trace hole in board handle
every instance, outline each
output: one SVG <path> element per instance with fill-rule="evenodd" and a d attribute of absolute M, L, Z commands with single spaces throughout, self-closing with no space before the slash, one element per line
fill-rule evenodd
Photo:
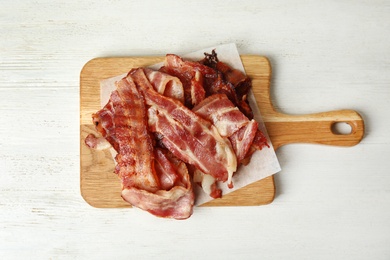
<path fill-rule="evenodd" d="M 352 133 L 352 127 L 349 123 L 345 122 L 336 122 L 331 125 L 331 127 L 332 133 L 338 135 L 348 135 Z"/>

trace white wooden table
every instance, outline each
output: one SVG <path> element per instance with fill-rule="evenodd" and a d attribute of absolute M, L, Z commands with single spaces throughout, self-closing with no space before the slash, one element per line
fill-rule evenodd
<path fill-rule="evenodd" d="M 390 1 L 204 1 L 185 1 L 185 5 L 174 1 L 39 1 L 7 0 L 0 3 L 0 259 L 234 259 L 390 259 L 390 139 L 389 135 L 390 85 Z M 256 207 L 240 207 L 196 208 L 192 217 L 184 221 L 159 219 L 137 209 L 96 209 L 85 203 L 80 194 L 79 181 L 79 73 L 85 63 L 95 57 L 118 56 L 163 55 L 167 53 L 184 53 L 211 46 L 235 41 L 241 54 L 257 54 L 269 57 L 273 67 L 272 85 L 274 102 L 280 110 L 287 113 L 302 114 L 347 108 L 356 110 L 362 114 L 366 123 L 366 135 L 360 144 L 351 148 L 299 144 L 282 147 L 277 154 L 283 170 L 275 176 L 277 195 L 272 205 Z"/>

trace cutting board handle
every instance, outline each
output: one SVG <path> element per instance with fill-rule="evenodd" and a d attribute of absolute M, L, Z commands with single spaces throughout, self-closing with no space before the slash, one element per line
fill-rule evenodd
<path fill-rule="evenodd" d="M 361 115 L 357 112 L 353 110 L 340 110 L 304 115 L 290 115 L 281 113 L 274 110 L 271 117 L 267 116 L 268 120 L 265 121 L 266 127 L 275 149 L 283 145 L 293 143 L 311 143 L 331 145 L 342 146 L 352 146 L 358 144 L 362 139 L 364 135 L 364 121 Z M 349 133 L 342 133 L 338 132 L 335 126 L 339 123 L 347 123 L 351 128 Z"/>
<path fill-rule="evenodd" d="M 295 143 L 310 143 L 331 145 L 340 146 L 352 146 L 358 144 L 362 139 L 364 135 L 364 121 L 361 115 L 356 111 L 348 109 L 302 115 L 293 115 L 282 113 L 275 109 L 271 97 L 270 88 L 271 86 L 270 81 L 271 73 L 260 74 L 252 79 L 253 85 L 259 86 L 253 90 L 269 136 L 275 149 L 286 144 Z M 351 129 L 349 133 L 338 133 L 335 126 L 339 123 L 345 123 L 349 125 Z M 254 68 L 264 66 L 268 67 L 268 70 L 271 71 L 271 66 L 269 60 L 267 59 L 253 65 Z M 252 67 L 248 67 L 248 71 L 251 72 Z"/>

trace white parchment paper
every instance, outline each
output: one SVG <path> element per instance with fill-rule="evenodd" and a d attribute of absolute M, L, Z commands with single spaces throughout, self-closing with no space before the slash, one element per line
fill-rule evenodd
<path fill-rule="evenodd" d="M 248 99 L 251 107 L 253 111 L 255 120 L 259 123 L 259 129 L 266 135 L 270 148 L 265 148 L 260 151 L 256 151 L 252 156 L 250 163 L 246 166 L 240 166 L 237 172 L 234 174 L 233 179 L 234 188 L 230 190 L 224 182 L 219 186 L 222 190 L 223 194 L 227 194 L 238 189 L 279 172 L 281 169 L 270 139 L 269 138 L 253 93 L 249 92 Z M 231 43 L 207 48 L 183 55 L 179 54 L 181 56 L 188 59 L 197 60 L 204 58 L 204 52 L 210 53 L 214 48 L 217 53 L 219 60 L 226 63 L 234 68 L 245 72 L 240 56 L 235 44 Z M 111 93 L 116 87 L 115 82 L 122 79 L 127 74 L 123 74 L 109 79 L 102 80 L 100 85 L 101 89 L 101 108 L 108 102 Z M 200 205 L 213 199 L 203 192 L 201 188 L 197 185 L 194 185 L 194 190 L 196 197 L 195 205 Z M 157 69 L 161 67 L 162 63 L 161 63 L 150 66 L 150 68 Z"/>

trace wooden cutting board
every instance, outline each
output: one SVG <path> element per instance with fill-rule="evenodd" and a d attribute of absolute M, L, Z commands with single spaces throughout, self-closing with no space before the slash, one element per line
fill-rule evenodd
<path fill-rule="evenodd" d="M 128 203 L 124 202 L 120 196 L 121 190 L 120 181 L 114 172 L 114 162 L 109 151 L 95 151 L 86 146 L 84 142 L 85 137 L 90 133 L 98 135 L 92 123 L 91 114 L 100 109 L 100 80 L 127 73 L 131 68 L 151 65 L 163 61 L 164 57 L 117 57 L 115 58 L 98 58 L 91 60 L 83 67 L 80 77 L 80 181 L 82 197 L 92 206 L 100 208 L 107 208 L 130 207 Z M 270 87 L 271 67 L 267 58 L 254 55 L 242 55 L 241 57 L 246 73 L 252 80 L 254 93 L 269 135 L 275 150 L 283 145 L 291 143 L 313 143 L 343 146 L 352 146 L 358 144 L 364 135 L 364 122 L 362 118 L 355 110 L 342 110 L 306 115 L 289 115 L 278 112 L 274 109 L 270 96 Z M 201 206 L 238 206 L 261 205 L 271 203 L 275 196 L 275 187 L 273 175 L 226 195 L 219 199 L 204 204 Z M 339 134 L 334 131 L 334 125 L 338 122 L 349 123 L 352 132 L 348 134 Z"/>

